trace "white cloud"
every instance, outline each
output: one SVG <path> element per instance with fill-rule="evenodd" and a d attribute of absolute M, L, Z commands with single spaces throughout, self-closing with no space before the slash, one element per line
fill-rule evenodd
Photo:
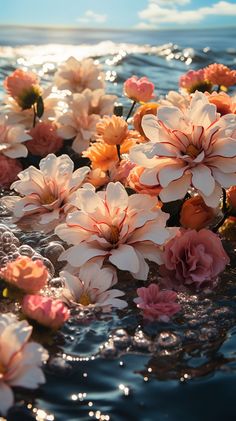
<path fill-rule="evenodd" d="M 138 13 L 139 18 L 142 20 L 136 27 L 142 29 L 152 29 L 162 23 L 174 23 L 178 24 L 191 23 L 202 21 L 206 16 L 218 15 L 231 16 L 236 16 L 236 4 L 225 1 L 220 1 L 208 7 L 203 7 L 193 10 L 183 10 L 178 8 L 177 5 L 183 5 L 185 0 L 173 0 L 172 4 L 170 0 L 150 0 L 146 8 Z M 161 6 L 165 3 L 166 7 Z M 171 7 L 167 6 L 171 5 Z"/>
<path fill-rule="evenodd" d="M 162 5 L 182 5 L 180 6 L 187 4 L 188 4 L 192 1 L 190 0 L 152 0 L 152 3 L 156 3 Z"/>
<path fill-rule="evenodd" d="M 107 20 L 107 15 L 105 14 L 98 14 L 91 10 L 87 10 L 84 14 L 84 15 L 78 18 L 77 17 L 77 22 L 84 24 L 90 23 L 94 23 L 101 24 L 106 22 Z"/>

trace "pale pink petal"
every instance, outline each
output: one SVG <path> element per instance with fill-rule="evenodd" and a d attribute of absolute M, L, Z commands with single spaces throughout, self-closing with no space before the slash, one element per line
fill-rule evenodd
<path fill-rule="evenodd" d="M 168 128 L 173 129 L 173 130 L 177 128 L 179 124 L 179 121 L 183 120 L 184 115 L 180 110 L 179 108 L 175 107 L 170 107 L 162 106 L 158 108 L 157 113 L 157 120 L 161 120 Z"/>
<path fill-rule="evenodd" d="M 128 195 L 124 187 L 120 182 L 115 182 L 117 183 L 109 183 L 106 190 L 106 202 L 109 208 L 116 208 L 121 209 L 123 210 L 127 208 L 128 202 Z"/>
<path fill-rule="evenodd" d="M 12 391 L 10 387 L 6 384 L 1 381 L 0 382 L 0 414 L 5 415 L 10 407 L 13 406 L 14 402 L 14 396 Z"/>
<path fill-rule="evenodd" d="M 192 176 L 192 185 L 206 196 L 208 196 L 212 194 L 214 190 L 215 186 L 215 181 L 210 170 L 207 166 L 199 164 L 201 165 L 191 168 Z"/>
<path fill-rule="evenodd" d="M 38 367 L 34 365 L 30 365 L 28 366 L 24 366 L 20 369 L 18 370 L 16 378 L 15 378 L 9 383 L 13 386 L 18 386 L 25 387 L 29 389 L 35 389 L 41 384 L 45 383 L 45 377 L 42 370 Z"/>
<path fill-rule="evenodd" d="M 126 244 L 122 244 L 116 249 L 111 250 L 111 254 L 109 257 L 109 261 L 117 267 L 122 270 L 127 270 L 135 273 L 138 272 L 139 268 L 139 259 L 136 253 L 134 248 Z"/>
<path fill-rule="evenodd" d="M 162 190 L 161 191 L 159 195 L 161 200 L 161 201 L 166 202 L 174 201 L 175 200 L 182 199 L 185 195 L 186 194 L 191 183 L 191 175 L 189 174 L 185 174 L 181 179 L 171 182 L 167 187 Z"/>
<path fill-rule="evenodd" d="M 219 204 L 220 199 L 222 195 L 222 190 L 221 186 L 217 183 L 215 184 L 215 188 L 213 192 L 210 196 L 206 196 L 200 192 L 199 193 L 203 198 L 207 206 L 214 208 L 216 208 Z"/>
<path fill-rule="evenodd" d="M 177 163 L 172 165 L 166 166 L 161 169 L 160 170 L 158 176 L 160 184 L 163 187 L 165 187 L 169 185 L 169 183 L 182 177 L 187 167 L 186 166 L 184 162 L 180 163 Z"/>
<path fill-rule="evenodd" d="M 61 254 L 59 258 L 60 261 L 67 260 L 72 266 L 76 267 L 80 267 L 81 266 L 94 257 L 98 257 L 107 255 L 109 253 L 108 252 L 97 248 L 87 243 L 83 242 L 77 246 L 74 246 L 70 248 Z"/>

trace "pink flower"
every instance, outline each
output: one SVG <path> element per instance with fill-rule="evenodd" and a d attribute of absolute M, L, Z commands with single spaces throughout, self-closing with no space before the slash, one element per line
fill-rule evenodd
<path fill-rule="evenodd" d="M 12 159 L 0 154 L 0 169 L 1 167 L 0 176 L 0 186 L 2 187 L 9 188 L 12 183 L 12 182 L 16 180 L 17 176 L 22 169 L 22 166 L 20 162 L 16 159 Z"/>
<path fill-rule="evenodd" d="M 203 229 L 199 231 L 191 230 L 182 230 L 165 245 L 163 259 L 165 267 L 163 270 L 164 280 L 169 284 L 176 289 L 182 289 L 185 287 L 195 287 L 197 290 L 205 286 L 215 287 L 218 275 L 224 270 L 226 265 L 229 264 L 229 258 L 226 253 L 218 236 L 208 229 Z"/>
<path fill-rule="evenodd" d="M 30 135 L 26 133 L 23 125 L 9 125 L 8 121 L 7 116 L 3 115 L 0 118 L 0 153 L 10 158 L 14 158 L 25 157 L 29 154 L 26 146 L 22 143 L 31 139 Z"/>
<path fill-rule="evenodd" d="M 236 84 L 236 70 L 232 70 L 230 69 L 226 66 L 222 64 L 214 63 L 205 68 L 205 72 L 206 78 L 214 85 L 216 85 L 228 87 Z"/>
<path fill-rule="evenodd" d="M 236 115 L 231 114 L 221 117 L 216 111 L 216 106 L 209 103 L 207 96 L 197 91 L 193 96 L 189 108 L 183 113 L 179 108 L 162 106 L 157 109 L 157 117 L 147 114 L 143 119 L 143 129 L 150 142 L 132 148 L 130 152 L 130 159 L 145 169 L 140 179 L 141 183 L 151 186 L 161 185 L 160 199 L 164 202 L 174 201 L 183 198 L 190 187 L 195 188 L 199 195 L 203 197 L 206 204 L 211 207 L 217 207 L 222 193 L 222 187 L 227 188 L 236 183 L 236 139 L 234 134 L 236 127 Z"/>
<path fill-rule="evenodd" d="M 132 76 L 131 78 L 127 79 L 125 83 L 124 84 L 124 92 L 126 96 L 127 96 L 134 101 L 141 102 L 147 102 L 154 97 L 153 93 L 155 88 L 154 84 L 151 82 L 145 77 L 140 78 L 139 80 L 137 76 Z"/>
<path fill-rule="evenodd" d="M 41 90 L 39 85 L 39 81 L 37 75 L 31 72 L 26 72 L 20 69 L 17 69 L 9 76 L 4 80 L 4 87 L 9 95 L 13 97 L 22 109 L 26 109 L 31 108 L 41 94 Z"/>
<path fill-rule="evenodd" d="M 41 156 L 39 157 L 44 157 L 51 153 L 56 153 L 62 148 L 63 144 L 63 140 L 57 133 L 57 127 L 55 123 L 49 121 L 47 122 L 41 122 L 37 123 L 35 127 L 30 130 L 29 133 L 32 138 L 27 144 L 28 149 L 31 154 Z"/>
<path fill-rule="evenodd" d="M 66 260 L 74 267 L 79 267 L 94 258 L 106 259 L 119 269 L 130 271 L 136 279 L 147 280 L 149 268 L 145 260 L 145 258 L 160 264 L 160 247 L 170 236 L 170 232 L 165 226 L 169 215 L 156 208 L 158 202 L 157 198 L 140 194 L 128 195 L 123 185 L 119 182 L 114 183 L 110 182 L 105 191 L 95 192 L 94 187 L 79 189 L 71 201 L 72 205 L 81 209 L 68 215 L 66 223 L 58 226 L 55 231 L 58 236 L 73 246 L 62 253 L 59 260 Z"/>
<path fill-rule="evenodd" d="M 134 301 L 137 305 L 137 307 L 141 309 L 143 314 L 143 317 L 151 321 L 158 320 L 168 322 L 171 316 L 175 314 L 180 311 L 181 307 L 177 302 L 176 304 L 177 294 L 173 291 L 169 290 L 161 291 L 157 284 L 152 283 L 147 287 L 138 288 L 137 290 L 138 298 L 134 299 Z"/>
<path fill-rule="evenodd" d="M 29 257 L 25 256 L 20 256 L 15 260 L 7 263 L 5 267 L 0 271 L 0 278 L 4 279 L 7 283 L 24 291 L 30 293 L 35 293 L 46 286 L 49 276 L 48 270 L 41 260 L 33 260 Z"/>
<path fill-rule="evenodd" d="M 22 310 L 25 315 L 29 318 L 36 321 L 40 324 L 55 330 L 59 329 L 70 317 L 70 312 L 67 307 L 62 301 L 58 300 L 54 300 L 51 298 L 39 295 L 26 295 L 23 300 L 22 305 Z"/>
<path fill-rule="evenodd" d="M 185 74 L 180 77 L 179 84 L 180 88 L 182 88 L 189 93 L 193 93 L 197 90 L 203 92 L 207 91 L 211 92 L 212 84 L 206 79 L 208 79 L 206 75 L 205 69 L 199 69 L 201 70 L 193 71 L 195 70 L 190 70 Z"/>
<path fill-rule="evenodd" d="M 7 411 L 14 403 L 14 396 L 11 387 L 23 387 L 29 389 L 36 389 L 40 384 L 45 383 L 45 378 L 42 370 L 40 366 L 48 360 L 48 352 L 39 344 L 35 342 L 28 342 L 32 332 L 32 327 L 25 321 L 18 321 L 15 315 L 8 313 L 0 315 L 0 401 L 0 412 L 2 415 L 6 415 Z"/>
<path fill-rule="evenodd" d="M 130 172 L 135 165 L 135 164 L 130 161 L 129 159 L 123 158 L 120 162 L 112 167 L 111 168 L 109 171 L 110 179 L 112 181 L 120 181 L 123 185 L 127 186 L 127 179 L 130 173 Z"/>

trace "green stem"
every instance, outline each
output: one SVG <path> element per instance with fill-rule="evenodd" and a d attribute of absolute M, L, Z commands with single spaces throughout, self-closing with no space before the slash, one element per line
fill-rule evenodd
<path fill-rule="evenodd" d="M 221 85 L 218 85 L 217 92 L 218 94 L 221 90 Z"/>
<path fill-rule="evenodd" d="M 33 121 L 33 128 L 36 126 L 37 112 L 34 104 L 33 107 L 33 114 L 34 112 Z"/>
<path fill-rule="evenodd" d="M 136 101 L 133 101 L 133 102 L 127 116 L 125 121 L 127 121 L 131 115 L 136 104 Z"/>
<path fill-rule="evenodd" d="M 121 160 L 121 155 L 120 150 L 120 146 L 118 143 L 116 146 L 117 150 L 117 154 L 119 159 L 120 162 Z"/>

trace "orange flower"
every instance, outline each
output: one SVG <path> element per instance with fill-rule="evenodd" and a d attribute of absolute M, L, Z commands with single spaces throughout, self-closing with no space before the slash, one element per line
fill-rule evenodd
<path fill-rule="evenodd" d="M 106 144 L 111 145 L 121 145 L 125 139 L 128 135 L 128 125 L 126 121 L 122 118 L 114 115 L 110 117 L 108 116 L 103 117 L 100 122 L 96 125 L 97 134 L 102 137 L 102 139 Z"/>
<path fill-rule="evenodd" d="M 139 132 L 135 130 L 130 130 L 128 133 L 128 134 L 121 146 L 121 152 L 122 154 L 129 153 L 129 150 L 134 146 L 139 143 L 143 143 L 145 140 L 146 139 L 142 136 L 141 136 Z"/>
<path fill-rule="evenodd" d="M 27 109 L 31 108 L 34 103 L 36 103 L 38 98 L 42 93 L 37 75 L 32 72 L 26 72 L 20 69 L 17 69 L 9 76 L 4 80 L 4 87 L 9 95 L 13 97 L 22 109 Z"/>
<path fill-rule="evenodd" d="M 222 64 L 214 63 L 205 68 L 205 75 L 206 79 L 212 83 L 214 85 L 216 85 L 228 87 L 236 84 L 236 71 L 230 69 L 226 66 Z"/>
<path fill-rule="evenodd" d="M 0 271 L 0 278 L 4 279 L 8 283 L 28 293 L 36 293 L 41 289 L 46 286 L 48 279 L 49 275 L 47 269 L 41 260 L 36 260 L 34 261 L 30 258 L 26 256 L 19 256 L 16 260 L 7 263 L 5 267 Z"/>
<path fill-rule="evenodd" d="M 140 178 L 144 170 L 144 168 L 140 166 L 135 166 L 130 172 L 127 179 L 127 185 L 138 193 L 147 194 L 151 195 L 152 196 L 156 196 L 160 193 L 161 187 L 159 186 L 150 186 L 143 184 L 140 182 Z"/>
<path fill-rule="evenodd" d="M 141 124 L 143 116 L 147 114 L 151 114 L 156 115 L 159 104 L 154 102 L 152 103 L 153 102 L 144 104 L 138 108 L 134 115 L 133 119 L 133 123 L 134 127 L 141 135 L 145 137 Z"/>
<path fill-rule="evenodd" d="M 214 209 L 207 206 L 204 201 L 202 197 L 197 195 L 187 200 L 183 203 L 180 215 L 180 222 L 183 227 L 192 229 L 199 230 L 207 226 L 215 216 Z"/>
<path fill-rule="evenodd" d="M 207 92 L 206 94 L 209 102 L 216 105 L 217 109 L 217 113 L 218 111 L 222 116 L 228 114 L 232 113 L 236 114 L 236 102 L 234 102 L 232 98 L 224 92 L 220 92 L 220 93 L 213 92 L 210 96 Z"/>
<path fill-rule="evenodd" d="M 83 156 L 89 158 L 91 162 L 92 169 L 100 168 L 102 171 L 106 171 L 111 168 L 111 166 L 119 161 L 117 153 L 117 150 L 115 145 L 109 145 L 105 143 L 101 142 L 95 142 L 85 151 L 83 152 Z"/>
<path fill-rule="evenodd" d="M 230 187 L 227 191 L 227 198 L 230 205 L 235 209 L 236 209 L 236 186 L 234 186 Z"/>

